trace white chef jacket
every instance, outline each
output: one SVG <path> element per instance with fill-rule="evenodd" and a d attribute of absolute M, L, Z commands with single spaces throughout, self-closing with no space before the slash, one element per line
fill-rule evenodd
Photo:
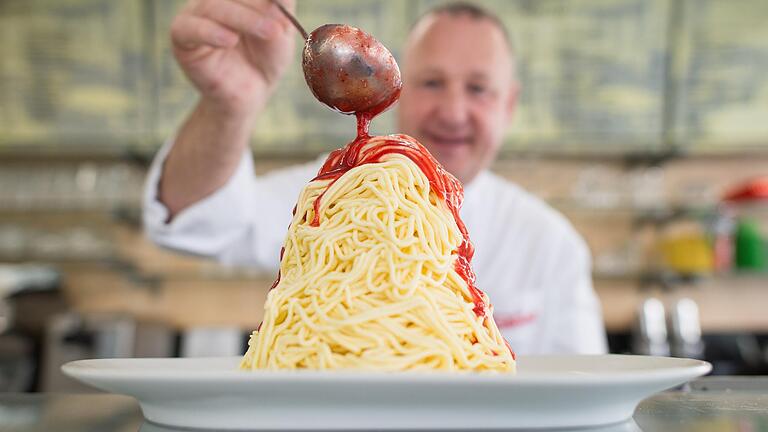
<path fill-rule="evenodd" d="M 460 213 L 475 247 L 472 265 L 477 277 L 477 286 L 489 295 L 497 324 L 514 351 L 521 354 L 571 353 L 589 354 L 606 352 L 606 341 L 600 306 L 593 289 L 590 273 L 590 253 L 584 241 L 565 218 L 542 201 L 513 184 L 485 170 L 465 187 L 465 201 Z M 230 180 L 216 192 L 178 213 L 171 222 L 167 223 L 168 210 L 156 197 L 163 164 L 171 146 L 170 141 L 158 153 L 149 172 L 144 197 L 143 217 L 146 231 L 151 239 L 162 246 L 216 259 L 224 263 L 247 265 L 275 272 L 279 265 L 279 252 L 283 244 L 294 206 L 301 190 L 317 173 L 322 160 L 275 171 L 259 177 L 255 176 L 252 159 L 247 152 Z"/>

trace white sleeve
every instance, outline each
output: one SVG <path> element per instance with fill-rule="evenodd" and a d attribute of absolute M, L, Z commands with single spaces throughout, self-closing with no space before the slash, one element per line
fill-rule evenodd
<path fill-rule="evenodd" d="M 583 240 L 579 237 L 576 245 L 570 242 L 562 245 L 558 253 L 561 257 L 557 262 L 555 289 L 552 293 L 554 297 L 550 299 L 553 309 L 556 313 L 550 328 L 552 345 L 548 351 L 560 353 L 589 354 L 603 354 L 607 352 L 607 343 L 600 303 L 593 288 L 591 274 L 591 262 L 589 250 Z"/>
<path fill-rule="evenodd" d="M 151 240 L 162 246 L 192 254 L 215 258 L 222 263 L 254 266 L 266 270 L 273 270 L 279 265 L 279 252 L 291 219 L 291 212 L 301 188 L 312 178 L 317 162 L 278 171 L 259 178 L 255 176 L 252 158 L 246 150 L 235 172 L 225 185 L 215 192 L 180 212 L 167 224 L 168 210 L 156 197 L 163 166 L 173 142 L 168 142 L 160 149 L 148 173 L 143 200 L 143 219 L 145 231 Z"/>

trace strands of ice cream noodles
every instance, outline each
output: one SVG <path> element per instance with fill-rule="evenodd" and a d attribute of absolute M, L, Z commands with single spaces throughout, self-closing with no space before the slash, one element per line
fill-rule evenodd
<path fill-rule="evenodd" d="M 370 137 L 363 135 L 346 147 L 332 153 L 318 175 L 301 192 L 282 252 L 279 278 L 267 298 L 263 323 L 252 335 L 240 368 L 247 369 L 354 369 L 391 371 L 424 370 L 486 371 L 515 372 L 515 357 L 494 323 L 488 297 L 474 286 L 474 277 L 470 265 L 473 249 L 458 213 L 464 195 L 460 183 L 444 170 L 416 140 L 404 135 Z"/>

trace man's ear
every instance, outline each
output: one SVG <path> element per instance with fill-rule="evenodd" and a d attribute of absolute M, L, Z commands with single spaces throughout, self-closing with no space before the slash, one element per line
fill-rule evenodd
<path fill-rule="evenodd" d="M 513 81 L 510 85 L 510 89 L 507 97 L 506 106 L 506 116 L 508 121 L 512 120 L 517 108 L 518 98 L 520 89 L 520 85 L 518 81 Z"/>

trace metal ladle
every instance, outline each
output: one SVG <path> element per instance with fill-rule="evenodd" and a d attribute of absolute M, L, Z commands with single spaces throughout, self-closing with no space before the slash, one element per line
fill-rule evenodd
<path fill-rule="evenodd" d="M 271 0 L 300 32 L 305 40 L 302 63 L 305 79 L 315 97 L 321 102 L 333 109 L 345 114 L 359 113 L 373 116 L 385 110 L 396 101 L 399 96 L 402 85 L 399 68 L 390 51 L 369 34 L 357 28 L 340 24 L 326 24 L 308 34 L 294 16 L 277 0 Z"/>

